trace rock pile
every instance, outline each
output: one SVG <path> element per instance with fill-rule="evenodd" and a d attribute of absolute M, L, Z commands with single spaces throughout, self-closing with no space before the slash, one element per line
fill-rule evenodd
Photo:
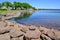
<path fill-rule="evenodd" d="M 0 40 L 60 40 L 60 31 L 59 31 L 55 29 L 50 29 L 43 27 L 39 26 L 41 27 L 37 27 L 32 25 L 33 26 L 28 26 L 20 24 L 13 22 L 12 22 L 8 20 L 3 20 L 5 21 L 0 21 Z"/>

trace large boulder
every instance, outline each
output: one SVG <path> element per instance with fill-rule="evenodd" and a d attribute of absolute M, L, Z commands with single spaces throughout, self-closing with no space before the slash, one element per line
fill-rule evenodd
<path fill-rule="evenodd" d="M 10 40 L 10 36 L 9 33 L 5 33 L 7 34 L 1 34 L 0 36 L 0 40 Z"/>
<path fill-rule="evenodd" d="M 10 27 L 6 25 L 8 24 L 4 21 L 0 21 L 0 35 L 2 33 L 9 32 L 10 31 Z"/>
<path fill-rule="evenodd" d="M 56 31 L 58 32 L 55 32 L 56 38 L 56 40 L 60 40 L 60 31 Z"/>
<path fill-rule="evenodd" d="M 25 33 L 30 30 L 28 28 L 28 27 L 23 26 L 23 27 L 20 28 L 21 31 Z"/>
<path fill-rule="evenodd" d="M 50 31 L 48 31 L 47 34 L 50 38 L 55 39 L 56 36 L 54 32 Z"/>
<path fill-rule="evenodd" d="M 11 37 L 15 37 L 22 36 L 24 33 L 22 31 L 14 29 L 11 29 L 10 32 L 9 32 Z"/>
<path fill-rule="evenodd" d="M 6 21 L 8 27 L 9 25 L 10 29 L 14 28 L 15 29 L 20 30 L 19 25 L 18 23 L 9 21 Z"/>
<path fill-rule="evenodd" d="M 43 34 L 41 34 L 42 40 L 53 40 L 47 36 Z"/>
<path fill-rule="evenodd" d="M 55 40 L 60 40 L 60 31 L 55 30 L 51 30 L 47 32 L 47 35 L 51 38 Z"/>
<path fill-rule="evenodd" d="M 26 32 L 25 37 L 31 39 L 29 38 L 36 39 L 40 38 L 41 33 L 38 29 L 33 31 L 30 30 Z"/>
<path fill-rule="evenodd" d="M 46 34 L 47 32 L 47 31 L 51 30 L 44 27 L 39 27 L 39 29 L 42 34 Z"/>
<path fill-rule="evenodd" d="M 35 26 L 31 25 L 30 27 L 29 25 L 29 30 L 36 30 L 38 28 Z"/>
<path fill-rule="evenodd" d="M 10 27 L 0 27 L 0 35 L 2 33 L 6 33 L 10 31 Z"/>

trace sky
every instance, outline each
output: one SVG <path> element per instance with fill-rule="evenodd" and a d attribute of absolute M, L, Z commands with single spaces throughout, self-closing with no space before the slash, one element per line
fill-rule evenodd
<path fill-rule="evenodd" d="M 21 2 L 26 2 L 33 6 L 34 7 L 39 8 L 43 9 L 41 8 L 50 9 L 60 9 L 60 0 L 0 0 L 0 3 L 7 1 L 12 2 L 13 4 L 14 1 Z"/>

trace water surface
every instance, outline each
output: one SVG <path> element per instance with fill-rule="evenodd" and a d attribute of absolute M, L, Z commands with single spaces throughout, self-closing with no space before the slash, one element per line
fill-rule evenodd
<path fill-rule="evenodd" d="M 32 13 L 32 14 L 25 18 L 24 16 L 22 19 L 19 19 L 15 20 L 16 22 L 21 23 L 28 25 L 31 25 L 42 26 L 50 28 L 53 28 L 60 29 L 60 10 L 38 10 Z"/>

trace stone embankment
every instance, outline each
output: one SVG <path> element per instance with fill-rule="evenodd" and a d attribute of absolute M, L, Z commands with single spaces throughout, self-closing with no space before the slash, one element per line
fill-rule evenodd
<path fill-rule="evenodd" d="M 48 29 L 44 27 L 40 27 L 42 26 L 38 27 L 34 26 L 35 25 L 28 26 L 16 23 L 17 22 L 12 22 L 8 20 L 4 20 L 3 22 L 1 19 L 0 24 L 0 40 L 60 40 L 60 31 L 59 31 L 55 29 Z"/>

